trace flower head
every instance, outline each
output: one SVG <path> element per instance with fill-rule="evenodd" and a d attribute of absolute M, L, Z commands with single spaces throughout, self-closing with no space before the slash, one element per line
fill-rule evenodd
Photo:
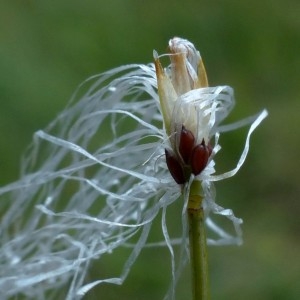
<path fill-rule="evenodd" d="M 91 78 L 85 84 L 89 84 L 84 95 L 76 100 L 76 94 L 70 104 L 46 129 L 36 132 L 33 143 L 26 154 L 22 166 L 22 175 L 19 181 L 0 188 L 0 198 L 2 206 L 0 264 L 0 292 L 2 300 L 21 294 L 31 299 L 55 298 L 64 285 L 68 285 L 67 299 L 79 299 L 97 284 L 106 283 L 121 284 L 127 276 L 138 255 L 146 244 L 153 220 L 161 213 L 164 242 L 158 241 L 147 246 L 166 246 L 170 251 L 173 283 L 168 294 L 172 299 L 177 277 L 186 260 L 187 233 L 185 199 L 182 210 L 182 231 L 176 236 L 169 236 L 168 229 L 167 208 L 182 195 L 182 190 L 189 190 L 190 177 L 201 181 L 205 199 L 206 224 L 217 237 L 207 239 L 210 244 L 220 244 L 241 243 L 240 225 L 242 221 L 234 216 L 232 210 L 223 208 L 216 204 L 213 182 L 234 175 L 242 165 L 248 152 L 250 136 L 253 131 L 267 115 L 266 111 L 237 123 L 221 126 L 220 124 L 234 105 L 232 88 L 226 86 L 208 87 L 206 75 L 200 54 L 190 42 L 179 38 L 173 38 L 169 45 L 171 64 L 169 68 L 163 68 L 155 51 L 155 64 L 122 66 Z M 220 133 L 249 124 L 250 128 L 242 155 L 235 168 L 227 173 L 216 175 L 213 158 L 220 149 L 218 138 Z M 123 271 L 115 276 L 98 278 L 92 282 L 85 281 L 91 263 L 103 259 L 103 254 L 110 253 L 123 244 L 133 249 L 125 263 Z M 212 220 L 211 215 L 226 216 L 234 224 L 235 234 L 228 234 Z M 173 247 L 180 245 L 179 265 Z M 161 158 L 166 155 L 167 163 Z"/>
<path fill-rule="evenodd" d="M 163 117 L 164 126 L 169 143 L 169 147 L 166 148 L 166 160 L 170 173 L 178 184 L 185 184 L 189 179 L 191 174 L 198 175 L 204 170 L 209 160 L 212 153 L 212 147 L 210 141 L 216 127 L 229 112 L 234 103 L 232 89 L 229 87 L 209 88 L 207 77 L 203 62 L 199 52 L 190 41 L 179 38 L 173 38 L 169 43 L 171 65 L 167 70 L 163 69 L 156 51 L 154 55 L 161 109 Z M 218 113 L 222 110 L 223 114 Z"/>

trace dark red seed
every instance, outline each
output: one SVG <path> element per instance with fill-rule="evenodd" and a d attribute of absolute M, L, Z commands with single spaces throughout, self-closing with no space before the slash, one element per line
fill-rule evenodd
<path fill-rule="evenodd" d="M 182 128 L 180 135 L 179 150 L 179 152 L 184 162 L 187 164 L 189 163 L 194 146 L 195 142 L 195 138 L 193 134 L 190 130 L 187 130 L 183 125 Z"/>
<path fill-rule="evenodd" d="M 194 175 L 198 175 L 203 171 L 207 164 L 209 156 L 209 151 L 207 147 L 202 143 L 194 147 L 191 158 L 191 163 L 190 163 L 192 171 L 192 172 Z"/>
<path fill-rule="evenodd" d="M 171 175 L 178 184 L 184 184 L 186 181 L 183 170 L 182 166 L 181 166 L 176 157 L 171 154 L 166 148 L 165 150 L 166 162 Z"/>

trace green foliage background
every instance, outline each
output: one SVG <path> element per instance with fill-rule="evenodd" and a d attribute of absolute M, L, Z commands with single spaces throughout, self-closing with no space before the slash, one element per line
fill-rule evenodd
<path fill-rule="evenodd" d="M 131 63 L 147 63 L 151 61 L 153 48 L 164 53 L 169 37 L 178 36 L 190 39 L 200 50 L 205 63 L 211 85 L 228 84 L 235 88 L 237 106 L 229 120 L 235 120 L 253 114 L 266 107 L 270 114 L 268 118 L 253 136 L 251 150 L 244 166 L 236 177 L 217 184 L 217 200 L 223 207 L 231 207 L 237 215 L 244 219 L 244 245 L 240 247 L 218 247 L 209 249 L 212 299 L 296 300 L 300 298 L 299 183 L 299 127 L 300 11 L 300 2 L 296 0 L 265 0 L 261 1 L 219 0 L 195 1 L 155 0 L 151 1 L 135 0 L 3 0 L 0 6 L 0 184 L 3 185 L 17 179 L 21 154 L 30 142 L 33 132 L 46 126 L 65 106 L 72 93 L 80 82 L 92 75 L 120 65 Z M 84 299 L 162 299 L 170 278 L 169 252 L 146 249 L 139 258 L 123 287 L 106 285 L 87 295 Z M 223 149 L 219 156 L 218 171 L 227 170 L 235 165 L 246 133 L 242 130 L 223 136 L 221 142 Z M 109 270 L 116 270 L 115 276 L 121 271 L 122 258 L 116 252 L 102 265 L 93 265 L 90 276 L 97 277 Z M 187 267 L 180 281 L 177 292 L 178 299 L 190 299 L 189 271 Z M 181 222 L 174 217 L 174 223 Z"/>

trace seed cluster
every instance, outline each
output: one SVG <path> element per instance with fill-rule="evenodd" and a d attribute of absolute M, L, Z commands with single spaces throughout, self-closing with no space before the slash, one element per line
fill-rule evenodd
<path fill-rule="evenodd" d="M 212 148 L 209 142 L 206 146 L 204 139 L 200 144 L 196 144 L 194 134 L 190 130 L 186 129 L 183 124 L 180 134 L 179 146 L 177 151 L 175 152 L 165 149 L 166 162 L 169 170 L 176 183 L 183 184 L 187 182 L 191 174 L 198 175 L 204 170 L 207 164 L 209 158 L 212 152 Z"/>

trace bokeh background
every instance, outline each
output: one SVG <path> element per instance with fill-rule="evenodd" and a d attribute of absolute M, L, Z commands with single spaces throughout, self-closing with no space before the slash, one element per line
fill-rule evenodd
<path fill-rule="evenodd" d="M 151 62 L 153 48 L 163 53 L 170 38 L 176 36 L 187 38 L 195 44 L 203 56 L 211 85 L 229 84 L 235 88 L 237 105 L 229 120 L 237 120 L 267 108 L 270 116 L 254 134 L 250 153 L 241 171 L 233 178 L 217 183 L 217 200 L 222 206 L 232 208 L 236 215 L 243 218 L 244 244 L 240 248 L 235 246 L 210 248 L 209 253 L 212 299 L 300 300 L 300 265 L 299 216 L 300 212 L 299 195 L 300 143 L 299 136 L 300 90 L 299 86 L 300 52 L 300 2 L 296 0 L 209 1 L 189 0 L 185 1 L 157 0 L 148 1 L 136 0 L 47 0 L 3 0 L 0 6 L 0 184 L 4 185 L 18 178 L 21 155 L 30 142 L 35 131 L 44 127 L 64 108 L 77 85 L 89 76 L 123 64 Z M 170 279 L 169 255 L 167 250 L 158 253 L 154 250 L 146 249 L 138 259 L 123 286 L 105 285 L 88 294 L 84 299 L 162 299 Z M 221 141 L 223 148 L 218 160 L 218 172 L 234 167 L 245 138 L 245 129 L 222 136 Z M 121 270 L 122 260 L 116 255 L 101 266 L 92 265 L 90 276 L 95 278 L 106 269 Z M 189 269 L 186 268 L 177 288 L 177 299 L 190 299 Z"/>

